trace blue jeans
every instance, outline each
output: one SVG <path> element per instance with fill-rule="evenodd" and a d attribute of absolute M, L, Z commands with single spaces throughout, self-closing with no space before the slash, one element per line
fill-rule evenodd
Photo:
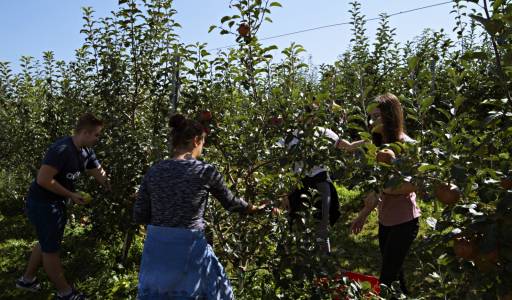
<path fill-rule="evenodd" d="M 37 199 L 29 196 L 26 203 L 26 212 L 29 220 L 35 228 L 37 237 L 43 253 L 57 253 L 60 249 L 64 232 L 64 228 L 67 222 L 66 206 L 63 201 L 49 201 L 42 199 Z"/>

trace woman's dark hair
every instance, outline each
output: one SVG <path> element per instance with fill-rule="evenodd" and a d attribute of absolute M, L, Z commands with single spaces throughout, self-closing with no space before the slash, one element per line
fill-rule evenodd
<path fill-rule="evenodd" d="M 187 119 L 181 114 L 176 114 L 171 117 L 169 121 L 169 125 L 171 128 L 172 148 L 174 149 L 182 147 L 188 147 L 190 143 L 194 138 L 198 136 L 202 136 L 205 131 L 205 127 L 199 122 L 195 120 Z"/>
<path fill-rule="evenodd" d="M 373 132 L 372 133 L 372 143 L 378 147 L 382 146 L 383 144 L 383 137 L 381 133 Z"/>
<path fill-rule="evenodd" d="M 404 130 L 404 124 L 403 111 L 400 102 L 396 96 L 390 93 L 385 93 L 385 94 L 378 96 L 376 100 L 378 104 L 377 106 L 380 110 L 380 116 L 382 123 L 383 127 L 382 136 L 384 143 L 393 143 L 399 141 Z"/>

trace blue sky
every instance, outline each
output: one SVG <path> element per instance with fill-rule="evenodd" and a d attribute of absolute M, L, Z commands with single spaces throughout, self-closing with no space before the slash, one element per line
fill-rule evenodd
<path fill-rule="evenodd" d="M 0 61 L 11 61 L 15 68 L 21 55 L 29 55 L 40 59 L 43 51 L 51 50 L 55 52 L 56 58 L 68 61 L 73 59 L 75 49 L 82 45 L 83 37 L 79 32 L 83 23 L 81 7 L 90 6 L 94 8 L 96 17 L 104 17 L 117 8 L 118 0 L 1 0 L 0 5 L 0 36 L 2 40 L 0 50 Z M 274 22 L 264 26 L 260 32 L 260 37 L 267 37 L 314 27 L 349 21 L 350 1 L 320 0 L 281 0 L 282 8 L 274 8 L 271 17 Z M 234 42 L 234 36 L 220 36 L 217 32 L 207 33 L 209 26 L 220 23 L 220 17 L 234 13 L 228 8 L 229 0 L 174 0 L 174 6 L 178 13 L 175 18 L 184 27 L 177 32 L 184 43 L 205 42 L 212 48 L 230 45 Z M 303 45 L 315 64 L 331 63 L 347 48 L 350 38 L 350 26 L 344 25 L 298 34 L 265 41 L 265 44 L 276 44 L 281 49 L 295 42 Z M 392 17 L 390 21 L 391 26 L 396 28 L 397 40 L 402 42 L 413 39 L 426 28 L 440 29 L 444 28 L 446 32 L 451 34 L 454 26 L 454 15 L 450 14 L 452 3 Z M 375 0 L 361 0 L 362 11 L 369 18 L 375 17 L 384 12 L 389 14 L 443 2 L 442 0 L 424 0 L 420 1 L 402 0 L 379 1 Z M 367 23 L 368 33 L 372 40 L 378 21 L 372 21 Z"/>

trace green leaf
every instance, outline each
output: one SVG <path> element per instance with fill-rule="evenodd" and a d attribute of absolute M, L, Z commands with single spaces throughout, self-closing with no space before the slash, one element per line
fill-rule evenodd
<path fill-rule="evenodd" d="M 262 49 L 263 52 L 267 52 L 272 50 L 276 50 L 279 48 L 275 45 L 271 45 L 271 46 L 266 47 Z"/>
<path fill-rule="evenodd" d="M 357 121 L 365 122 L 366 121 L 364 117 L 360 115 L 352 115 L 348 116 L 348 120 L 350 124 L 351 123 Z"/>
<path fill-rule="evenodd" d="M 493 4 L 493 10 L 496 11 L 497 11 L 499 7 L 503 4 L 503 0 L 495 0 Z"/>
<path fill-rule="evenodd" d="M 282 5 L 278 2 L 274 2 L 270 3 L 269 7 L 282 7 Z"/>
<path fill-rule="evenodd" d="M 218 27 L 215 25 L 211 25 L 209 28 L 208 33 L 209 33 L 215 29 L 216 28 Z"/>
<path fill-rule="evenodd" d="M 403 150 L 400 144 L 398 143 L 392 143 L 388 145 L 392 149 L 395 154 L 400 154 Z"/>
<path fill-rule="evenodd" d="M 512 50 L 510 49 L 504 54 L 503 58 L 503 62 L 505 66 L 505 69 L 509 74 L 511 70 L 512 60 Z"/>
<path fill-rule="evenodd" d="M 485 118 L 484 123 L 487 125 L 489 125 L 495 121 L 504 114 L 501 112 L 491 111 L 489 114 L 489 116 Z"/>
<path fill-rule="evenodd" d="M 465 182 L 467 179 L 467 171 L 463 166 L 455 164 L 455 165 L 452 166 L 450 172 L 453 178 L 458 182 Z"/>
<path fill-rule="evenodd" d="M 420 109 L 422 112 L 426 112 L 433 102 L 434 101 L 434 97 L 433 96 L 429 96 L 422 100 L 421 103 Z"/>
<path fill-rule="evenodd" d="M 458 94 L 454 102 L 454 107 L 458 109 L 463 102 L 464 102 L 465 98 L 463 95 L 459 94 Z"/>
<path fill-rule="evenodd" d="M 121 5 L 129 2 L 129 0 L 118 0 L 118 5 Z"/>
<path fill-rule="evenodd" d="M 479 51 L 468 51 L 464 53 L 461 58 L 464 60 L 468 60 L 479 59 L 484 60 L 488 58 L 488 57 L 487 53 Z"/>
<path fill-rule="evenodd" d="M 496 34 L 504 29 L 504 23 L 498 20 L 489 19 L 476 15 L 471 15 L 469 16 L 483 25 L 485 29 L 490 35 L 495 36 Z"/>
<path fill-rule="evenodd" d="M 451 120 L 452 118 L 450 114 L 444 109 L 437 107 L 436 110 L 442 114 L 444 115 L 447 120 Z"/>
<path fill-rule="evenodd" d="M 377 108 L 378 104 L 377 102 L 373 102 L 369 104 L 366 109 L 367 112 L 371 112 L 372 111 L 376 108 Z"/>
<path fill-rule="evenodd" d="M 384 184 L 384 188 L 394 188 L 401 184 L 402 183 L 402 179 L 400 177 L 396 176 L 391 176 Z M 378 164 L 382 164 L 386 165 L 384 163 L 380 163 Z"/>
<path fill-rule="evenodd" d="M 222 17 L 220 21 L 222 22 L 220 23 L 223 23 L 231 19 L 231 16 L 226 16 Z"/>
<path fill-rule="evenodd" d="M 433 165 L 425 163 L 418 167 L 418 171 L 422 173 L 429 171 L 438 169 L 439 167 L 437 165 Z"/>
<path fill-rule="evenodd" d="M 417 56 L 413 56 L 409 58 L 408 59 L 408 66 L 410 70 L 415 69 L 419 62 L 419 57 Z"/>
<path fill-rule="evenodd" d="M 437 260 L 438 265 L 445 266 L 449 264 L 452 260 L 445 252 L 444 254 L 440 255 L 438 259 Z"/>

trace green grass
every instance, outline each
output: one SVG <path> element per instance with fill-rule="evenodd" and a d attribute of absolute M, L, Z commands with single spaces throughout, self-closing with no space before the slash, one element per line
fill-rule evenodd
<path fill-rule="evenodd" d="M 136 290 L 138 270 L 138 260 L 141 250 L 142 241 L 140 237 L 136 238 L 135 246 L 131 250 L 129 261 L 126 266 L 122 266 L 117 263 L 117 258 L 122 241 L 120 237 L 114 237 L 108 241 L 97 239 L 90 226 L 83 226 L 78 222 L 70 220 L 66 228 L 64 241 L 61 253 L 62 262 L 65 269 L 66 278 L 75 285 L 77 289 L 83 291 L 93 299 L 125 299 L 133 298 Z M 27 292 L 15 288 L 15 280 L 24 272 L 30 253 L 31 247 L 35 241 L 35 234 L 27 219 L 24 215 L 20 214 L 15 216 L 0 215 L 2 226 L 0 230 L 0 255 L 2 259 L 0 263 L 0 287 L 2 300 L 15 299 L 54 299 L 55 289 L 50 283 L 45 273 L 41 267 L 37 275 L 42 285 L 42 291 L 38 293 Z"/>
<path fill-rule="evenodd" d="M 371 213 L 362 231 L 357 235 L 350 234 L 349 230 L 351 222 L 357 215 L 358 211 L 363 207 L 362 196 L 358 190 L 348 190 L 342 186 L 337 186 L 338 195 L 340 196 L 340 200 L 342 216 L 336 225 L 332 228 L 331 235 L 331 244 L 335 253 L 337 263 L 343 268 L 352 271 L 373 275 L 379 277 L 381 260 L 378 242 L 378 216 L 376 210 Z M 420 227 L 418 235 L 405 262 L 406 279 L 414 295 L 414 291 L 420 287 L 424 282 L 424 278 L 428 277 L 428 270 L 422 266 L 425 264 L 419 259 L 421 249 L 416 246 L 420 240 L 427 236 L 432 229 L 427 225 L 426 220 L 427 216 L 439 217 L 440 212 L 436 212 L 434 205 L 429 202 L 425 202 L 418 198 L 417 202 L 422 212 L 422 217 L 420 217 Z"/>
<path fill-rule="evenodd" d="M 139 261 L 143 243 L 142 236 L 137 236 L 130 253 L 128 262 L 124 267 L 117 263 L 123 239 L 122 232 L 106 240 L 99 239 L 92 226 L 83 224 L 70 218 L 66 228 L 62 254 L 66 278 L 93 299 L 133 299 L 136 292 Z M 371 214 L 362 232 L 358 235 L 352 235 L 349 231 L 351 221 L 362 207 L 362 200 L 360 191 L 337 186 L 342 214 L 339 221 L 332 227 L 330 235 L 333 254 L 329 260 L 337 271 L 343 269 L 378 276 L 380 267 L 380 256 L 377 236 L 378 230 L 377 211 Z M 0 281 L 1 299 L 52 299 L 56 290 L 49 282 L 43 270 L 39 271 L 38 276 L 42 282 L 43 290 L 36 295 L 15 289 L 14 282 L 24 271 L 28 259 L 31 246 L 35 241 L 35 234 L 24 214 L 4 214 L 0 205 L 0 220 L 3 224 L 0 228 L 0 270 L 2 274 Z M 413 250 L 409 255 L 405 266 L 412 289 L 421 287 L 423 280 L 428 274 L 416 252 L 422 250 L 413 246 Z M 425 222 L 426 216 L 433 216 L 437 214 L 430 203 L 418 201 L 425 217 L 421 218 L 419 235 L 416 242 L 428 233 L 429 229 Z"/>

